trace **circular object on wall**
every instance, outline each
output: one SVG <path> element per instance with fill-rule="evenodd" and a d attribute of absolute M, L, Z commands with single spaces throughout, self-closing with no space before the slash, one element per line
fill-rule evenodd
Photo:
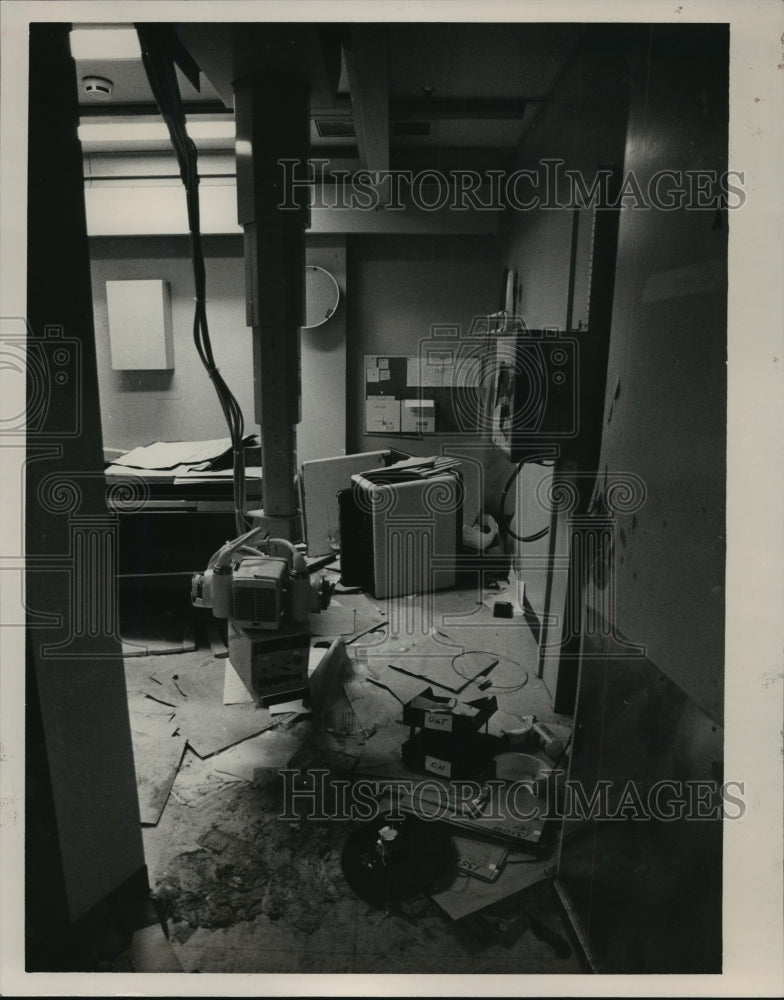
<path fill-rule="evenodd" d="M 303 325 L 304 330 L 318 327 L 327 322 L 336 312 L 340 299 L 340 289 L 337 281 L 333 275 L 323 267 L 312 265 L 307 265 L 305 271 L 305 321 Z"/>

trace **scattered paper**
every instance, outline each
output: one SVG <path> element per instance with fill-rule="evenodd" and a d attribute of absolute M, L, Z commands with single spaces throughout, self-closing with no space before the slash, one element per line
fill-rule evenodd
<path fill-rule="evenodd" d="M 160 818 L 178 771 L 185 748 L 185 738 L 168 735 L 144 733 L 133 727 L 131 732 L 141 824 L 146 825 L 156 825 Z"/>
<path fill-rule="evenodd" d="M 254 697 L 248 690 L 243 681 L 239 676 L 230 661 L 227 659 L 225 665 L 223 700 L 223 705 L 250 704 L 256 703 Z"/>
<path fill-rule="evenodd" d="M 310 709 L 304 705 L 302 699 L 298 699 L 292 701 L 271 705 L 269 708 L 271 715 L 275 716 L 288 714 L 296 716 L 309 713 Z"/>
<path fill-rule="evenodd" d="M 461 873 L 456 874 L 451 884 L 442 890 L 431 895 L 431 899 L 453 920 L 458 920 L 522 890 L 549 877 L 554 866 L 552 860 L 534 860 L 518 862 L 511 858 L 495 882 L 482 882 Z"/>
<path fill-rule="evenodd" d="M 330 606 L 319 614 L 310 614 L 310 632 L 315 636 L 339 636 L 348 641 L 384 624 L 387 618 L 365 595 L 361 594 L 341 594 L 339 599 L 333 597 Z"/>
<path fill-rule="evenodd" d="M 137 447 L 115 460 L 114 465 L 127 466 L 144 469 L 172 469 L 177 466 L 186 464 L 190 465 L 215 459 L 226 453 L 232 446 L 230 437 L 201 441 L 155 442 L 149 445 Z"/>
<path fill-rule="evenodd" d="M 496 843 L 467 835 L 452 833 L 453 844 L 457 852 L 457 867 L 459 872 L 487 881 L 495 881 L 500 875 L 509 850 L 504 846 Z"/>
<path fill-rule="evenodd" d="M 200 482 L 229 481 L 233 479 L 233 468 L 215 470 L 211 469 L 201 469 L 186 465 L 175 477 L 175 484 Z M 245 480 L 262 480 L 262 468 L 255 466 L 245 466 Z"/>
<path fill-rule="evenodd" d="M 104 469 L 104 475 L 110 477 L 121 477 L 127 479 L 137 478 L 143 480 L 159 480 L 165 483 L 171 482 L 176 476 L 185 474 L 191 466 L 181 465 L 168 469 L 156 469 L 138 468 L 114 463 Z"/>
<path fill-rule="evenodd" d="M 544 827 L 543 810 L 547 805 L 544 801 L 537 798 L 525 787 L 517 788 L 513 797 L 513 808 L 503 784 L 490 783 L 484 786 L 483 793 L 470 808 L 449 808 L 444 812 L 444 803 L 449 803 L 454 791 L 455 786 L 431 776 L 417 791 L 415 796 L 402 792 L 400 796 L 400 806 L 403 810 L 418 814 L 431 806 L 442 821 L 479 837 L 501 842 L 519 851 L 530 851 L 535 849 L 541 840 Z"/>
<path fill-rule="evenodd" d="M 291 759 L 301 747 L 302 737 L 294 733 L 286 731 L 270 731 L 248 740 L 216 756 L 213 765 L 215 771 L 252 782 L 256 769 L 278 769 L 285 768 Z"/>
<path fill-rule="evenodd" d="M 238 743 L 278 723 L 279 719 L 273 719 L 267 709 L 257 707 L 255 703 L 224 705 L 225 665 L 210 656 L 205 661 L 173 667 L 165 671 L 158 671 L 154 676 L 163 691 L 178 695 L 175 702 L 177 725 L 198 757 L 206 757 Z"/>
<path fill-rule="evenodd" d="M 421 678 L 410 675 L 394 669 L 385 661 L 369 659 L 367 663 L 367 677 L 369 681 L 386 689 L 403 705 L 407 704 L 412 698 L 426 690 L 428 684 Z"/>
<path fill-rule="evenodd" d="M 360 726 L 361 730 L 368 733 L 372 732 L 378 715 L 376 698 L 374 698 L 372 686 L 367 683 L 353 679 L 343 683 L 343 689 Z"/>
<path fill-rule="evenodd" d="M 309 656 L 308 671 L 309 675 L 313 674 L 327 653 L 330 647 L 329 644 L 324 645 L 312 645 L 310 649 Z"/>
<path fill-rule="evenodd" d="M 144 688 L 140 689 L 134 688 L 126 681 L 127 686 L 129 711 L 132 717 L 137 713 L 165 715 L 169 716 L 173 715 L 173 705 L 169 705 L 158 699 L 149 696 Z M 153 683 L 147 677 L 147 684 L 149 688 L 153 688 Z"/>
<path fill-rule="evenodd" d="M 427 681 L 454 693 L 460 693 L 479 676 L 489 674 L 499 662 L 498 656 L 480 651 L 471 651 L 448 657 L 440 656 L 418 656 L 416 648 L 410 652 L 402 655 L 390 664 L 393 669 Z"/>
<path fill-rule="evenodd" d="M 135 711 L 130 713 L 130 726 L 132 734 L 153 738 L 163 741 L 174 735 L 177 730 L 174 711 L 164 706 L 160 706 L 165 714 L 153 712 L 143 712 Z"/>

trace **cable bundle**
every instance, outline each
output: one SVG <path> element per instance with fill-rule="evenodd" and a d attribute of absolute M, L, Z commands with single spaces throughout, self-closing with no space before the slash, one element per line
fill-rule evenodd
<path fill-rule="evenodd" d="M 243 450 L 244 420 L 240 406 L 215 364 L 209 332 L 206 310 L 206 274 L 200 224 L 197 155 L 195 144 L 187 134 L 185 117 L 169 40 L 169 28 L 156 25 L 137 24 L 136 28 L 140 43 L 144 68 L 156 103 L 168 130 L 177 158 L 183 183 L 185 188 L 195 290 L 195 306 L 193 324 L 193 337 L 199 356 L 214 386 L 230 433 L 233 455 L 233 498 L 237 534 L 247 531 L 248 522 L 245 516 L 245 467 Z"/>
<path fill-rule="evenodd" d="M 499 531 L 503 543 L 509 536 L 522 543 L 534 542 L 546 536 L 550 530 L 548 526 L 528 536 L 519 536 L 506 521 L 505 509 L 508 495 L 511 488 L 523 468 L 527 464 L 536 464 L 547 466 L 554 464 L 532 454 L 526 456 L 518 462 L 506 483 L 502 491 L 499 504 Z"/>

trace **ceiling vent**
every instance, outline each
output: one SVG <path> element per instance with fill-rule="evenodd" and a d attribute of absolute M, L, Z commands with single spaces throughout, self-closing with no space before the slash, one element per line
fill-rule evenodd
<path fill-rule="evenodd" d="M 354 138 L 356 134 L 353 122 L 349 119 L 325 118 L 323 119 L 316 119 L 315 123 L 318 133 L 321 138 Z"/>
<path fill-rule="evenodd" d="M 404 121 L 394 123 L 392 128 L 394 136 L 405 137 L 416 137 L 429 136 L 431 133 L 431 122 L 427 121 Z"/>

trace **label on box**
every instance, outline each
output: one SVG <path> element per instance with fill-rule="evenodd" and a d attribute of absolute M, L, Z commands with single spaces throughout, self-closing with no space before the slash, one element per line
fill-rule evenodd
<path fill-rule="evenodd" d="M 366 432 L 373 432 L 400 433 L 400 400 L 390 396 L 371 396 L 366 399 Z"/>
<path fill-rule="evenodd" d="M 438 775 L 446 777 L 451 777 L 451 766 L 450 762 L 427 755 L 425 757 L 425 770 Z"/>
<path fill-rule="evenodd" d="M 416 431 L 424 433 L 433 433 L 435 429 L 435 402 L 430 399 L 404 399 L 401 403 L 401 431 Z"/>
<path fill-rule="evenodd" d="M 423 728 L 436 731 L 449 732 L 453 732 L 453 719 L 451 715 L 438 713 L 425 712 Z"/>

